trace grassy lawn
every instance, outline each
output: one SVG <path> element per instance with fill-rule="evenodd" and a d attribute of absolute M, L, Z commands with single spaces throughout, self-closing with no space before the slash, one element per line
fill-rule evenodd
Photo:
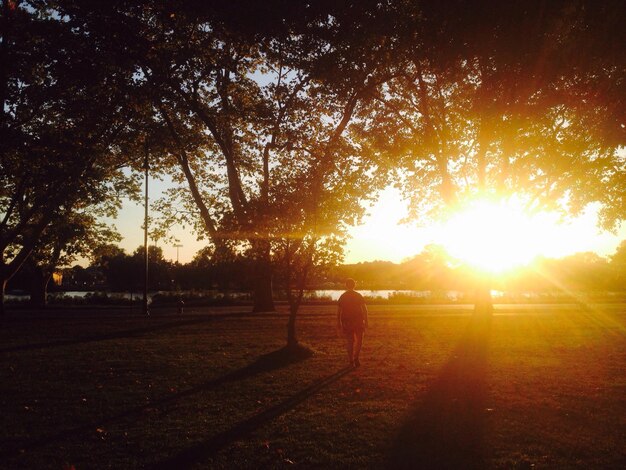
<path fill-rule="evenodd" d="M 51 311 L 44 316 L 15 311 L 2 322 L 0 333 L 0 465 L 4 468 L 189 468 L 331 468 L 626 468 L 626 306 L 600 305 L 585 309 L 573 305 L 498 306 L 492 321 L 473 321 L 469 310 L 440 306 L 375 306 L 370 309 L 370 329 L 366 335 L 360 369 L 348 370 L 342 341 L 334 330 L 334 307 L 304 307 L 299 324 L 299 337 L 315 354 L 289 357 L 281 353 L 286 329 L 286 313 L 250 315 L 240 309 L 198 309 L 182 316 L 162 312 L 148 319 L 120 310 Z"/>

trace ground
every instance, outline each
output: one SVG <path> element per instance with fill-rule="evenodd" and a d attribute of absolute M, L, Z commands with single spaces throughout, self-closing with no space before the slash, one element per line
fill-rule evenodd
<path fill-rule="evenodd" d="M 149 319 L 127 310 L 56 310 L 41 314 L 15 310 L 3 320 L 0 332 L 0 467 L 9 468 L 285 468 L 626 468 L 626 306 L 615 304 L 589 306 L 565 305 L 497 306 L 492 319 L 474 319 L 469 306 L 372 306 L 360 369 L 350 370 L 336 329 L 333 306 L 303 307 L 299 321 L 299 337 L 314 353 L 291 356 L 284 351 L 287 314 L 249 314 L 243 309 L 198 309 L 180 316 L 168 311 L 157 312 Z"/>

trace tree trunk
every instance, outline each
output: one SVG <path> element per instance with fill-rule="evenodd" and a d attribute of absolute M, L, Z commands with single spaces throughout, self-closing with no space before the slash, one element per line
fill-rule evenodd
<path fill-rule="evenodd" d="M 30 292 L 30 301 L 31 305 L 38 308 L 45 309 L 47 305 L 47 288 L 52 274 L 47 274 L 42 270 L 38 268 L 34 268 L 32 278 Z"/>
<path fill-rule="evenodd" d="M 3 317 L 5 313 L 5 292 L 8 281 L 8 280 L 4 278 L 0 279 L 0 316 Z"/>
<path fill-rule="evenodd" d="M 253 301 L 253 312 L 274 312 L 275 308 L 273 300 L 272 289 L 272 272 L 270 262 L 264 259 L 257 259 L 255 262 L 254 272 Z"/>
<path fill-rule="evenodd" d="M 475 293 L 475 305 L 474 314 L 480 316 L 490 316 L 493 312 L 493 302 L 491 294 L 490 284 L 489 279 L 485 278 L 480 280 L 476 288 Z"/>
<path fill-rule="evenodd" d="M 5 313 L 5 295 L 6 289 L 9 279 L 9 271 L 7 266 L 0 257 L 0 316 L 4 317 Z"/>

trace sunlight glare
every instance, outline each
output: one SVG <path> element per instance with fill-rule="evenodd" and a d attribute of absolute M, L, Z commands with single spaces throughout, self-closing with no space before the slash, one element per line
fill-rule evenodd
<path fill-rule="evenodd" d="M 443 233 L 443 244 L 452 256 L 474 267 L 486 272 L 499 273 L 527 264 L 543 252 L 546 246 L 553 243 L 552 236 L 555 232 L 549 229 L 554 223 L 541 216 L 530 216 L 525 213 L 521 204 L 513 199 L 498 202 L 482 200 L 473 201 L 468 207 L 454 215 L 446 224 Z"/>
<path fill-rule="evenodd" d="M 368 209 L 369 214 L 362 225 L 350 228 L 351 239 L 347 247 L 346 263 L 353 263 L 377 260 L 387 260 L 397 263 L 416 255 L 427 245 L 432 243 L 442 245 L 460 261 L 470 263 L 475 267 L 495 273 L 501 273 L 529 263 L 536 257 L 561 258 L 578 252 L 591 251 L 604 255 L 611 254 L 626 236 L 626 223 L 622 226 L 617 234 L 600 231 L 597 224 L 599 206 L 591 204 L 580 216 L 563 220 L 560 213 L 543 211 L 531 214 L 525 212 L 523 203 L 513 196 L 504 201 L 478 200 L 458 210 L 446 221 L 416 227 L 414 223 L 404 224 L 400 221 L 407 216 L 407 203 L 396 188 L 388 188 L 381 192 L 378 202 Z"/>

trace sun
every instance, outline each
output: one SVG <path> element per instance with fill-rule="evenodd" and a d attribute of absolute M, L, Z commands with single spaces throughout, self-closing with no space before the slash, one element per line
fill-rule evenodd
<path fill-rule="evenodd" d="M 377 204 L 370 209 L 364 224 L 350 228 L 351 241 L 348 248 L 347 263 L 354 263 L 378 260 L 387 260 L 399 263 L 414 256 L 428 244 L 443 245 L 447 252 L 460 261 L 487 273 L 500 274 L 531 263 L 536 257 L 559 258 L 586 251 L 607 252 L 626 236 L 626 223 L 622 228 L 619 237 L 598 229 L 598 206 L 590 206 L 577 217 L 564 217 L 563 212 L 542 210 L 529 213 L 518 196 L 514 195 L 499 200 L 484 198 L 475 200 L 457 208 L 448 219 L 417 227 L 413 224 L 403 222 L 407 219 L 408 205 L 396 188 L 388 188 L 381 192 Z"/>
<path fill-rule="evenodd" d="M 451 217 L 443 227 L 442 242 L 451 256 L 482 271 L 492 273 L 501 273 L 529 263 L 537 256 L 543 252 L 551 232 L 549 224 L 544 218 L 531 216 L 524 212 L 522 204 L 513 199 L 499 201 L 481 200 L 474 201 Z"/>

